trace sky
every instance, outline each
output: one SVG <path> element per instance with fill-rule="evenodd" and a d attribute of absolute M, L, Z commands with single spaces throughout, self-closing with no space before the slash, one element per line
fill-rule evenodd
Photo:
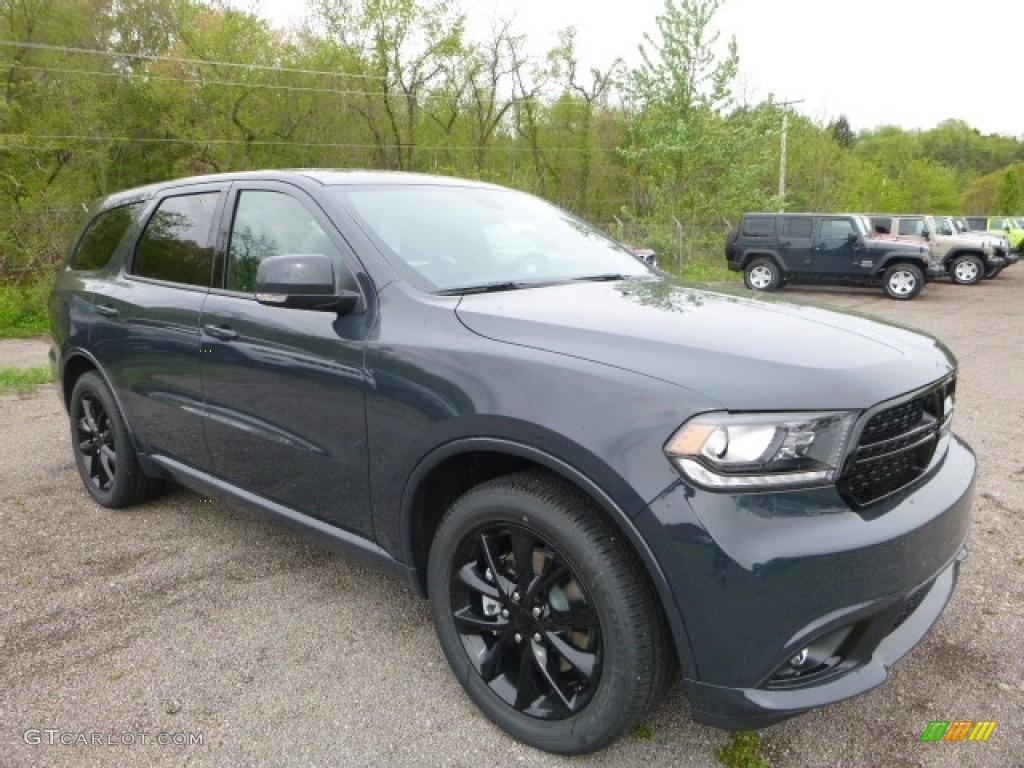
<path fill-rule="evenodd" d="M 855 132 L 892 124 L 907 130 L 928 130 L 948 119 L 961 119 L 981 132 L 1024 138 L 1024 4 L 1018 0 L 973 0 L 969 3 L 946 0 L 866 0 L 841 4 L 831 0 L 724 0 L 711 25 L 726 39 L 736 37 L 741 68 L 733 92 L 740 102 L 757 103 L 772 95 L 776 101 L 801 101 L 792 106 L 822 125 L 844 114 Z M 514 18 L 514 30 L 527 35 L 531 47 L 539 57 L 556 44 L 556 31 L 569 25 L 577 28 L 577 52 L 582 64 L 605 69 L 618 56 L 634 67 L 640 60 L 637 50 L 647 32 L 657 39 L 655 19 L 664 9 L 666 0 L 462 0 L 471 32 L 485 38 L 496 15 Z M 305 10 L 303 0 L 235 0 L 235 4 L 256 11 L 280 27 L 299 22 Z"/>

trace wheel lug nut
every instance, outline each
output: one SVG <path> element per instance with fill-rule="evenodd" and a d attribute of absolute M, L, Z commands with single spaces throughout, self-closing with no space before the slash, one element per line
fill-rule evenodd
<path fill-rule="evenodd" d="M 514 638 L 514 639 L 516 643 L 520 643 L 522 640 L 522 635 L 519 633 L 515 633 Z"/>
<path fill-rule="evenodd" d="M 516 602 L 520 601 L 520 594 L 517 592 L 513 592 L 512 596 L 512 600 Z"/>
<path fill-rule="evenodd" d="M 541 643 L 542 638 L 541 634 L 539 632 L 535 633 L 534 632 L 533 639 L 534 641 L 539 643 L 540 641 Z"/>
<path fill-rule="evenodd" d="M 506 608 L 501 610 L 501 616 L 504 618 L 508 618 L 510 614 L 509 615 L 509 610 Z"/>
<path fill-rule="evenodd" d="M 539 607 L 534 607 L 532 611 L 532 615 L 536 618 L 540 617 L 542 613 L 542 609 Z"/>

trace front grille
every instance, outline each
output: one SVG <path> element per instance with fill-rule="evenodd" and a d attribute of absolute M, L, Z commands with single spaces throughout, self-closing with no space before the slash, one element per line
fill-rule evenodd
<path fill-rule="evenodd" d="M 928 467 L 938 443 L 939 433 L 948 414 L 944 413 L 946 398 L 953 394 L 954 379 L 950 378 L 900 403 L 883 409 L 871 415 L 863 428 L 840 485 L 840 490 L 855 507 L 863 507 L 892 494 L 916 480 Z"/>

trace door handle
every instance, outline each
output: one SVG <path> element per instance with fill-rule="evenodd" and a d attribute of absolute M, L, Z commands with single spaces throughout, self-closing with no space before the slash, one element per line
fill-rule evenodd
<path fill-rule="evenodd" d="M 119 314 L 119 310 L 108 304 L 106 305 L 95 305 L 94 308 L 95 312 L 105 317 L 114 317 Z"/>
<path fill-rule="evenodd" d="M 230 341 L 238 338 L 239 334 L 228 326 L 217 326 L 208 324 L 203 326 L 203 331 L 217 339 L 224 341 Z"/>

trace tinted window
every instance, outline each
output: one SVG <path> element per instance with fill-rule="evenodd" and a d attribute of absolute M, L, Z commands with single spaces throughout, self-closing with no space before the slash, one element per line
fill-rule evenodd
<path fill-rule="evenodd" d="M 924 231 L 924 221 L 921 219 L 901 219 L 899 222 L 898 231 L 898 235 L 922 236 Z"/>
<path fill-rule="evenodd" d="M 743 224 L 743 235 L 758 237 L 763 237 L 772 236 L 775 231 L 775 225 L 776 219 L 773 217 L 760 217 L 758 218 L 745 218 Z"/>
<path fill-rule="evenodd" d="M 330 239 L 311 214 L 298 200 L 279 192 L 256 190 L 240 192 L 236 206 L 229 247 L 226 287 L 231 290 L 251 293 L 255 291 L 256 274 L 260 262 L 270 256 L 285 254 L 327 254 L 337 266 L 342 258 Z"/>
<path fill-rule="evenodd" d="M 824 240 L 847 240 L 850 233 L 856 233 L 853 222 L 848 219 L 843 218 L 839 219 L 823 219 L 821 223 L 821 238 Z"/>
<path fill-rule="evenodd" d="M 132 223 L 143 203 L 135 203 L 102 212 L 91 222 L 71 258 L 70 267 L 77 270 L 98 270 L 106 266 L 116 248 Z"/>
<path fill-rule="evenodd" d="M 812 235 L 812 230 L 813 220 L 809 217 L 797 217 L 785 219 L 783 225 L 783 236 L 794 238 L 810 238 Z"/>
<path fill-rule="evenodd" d="M 209 286 L 213 260 L 212 225 L 216 209 L 219 192 L 204 193 L 171 197 L 164 200 L 150 219 L 136 249 L 133 273 L 140 276 L 192 285 Z"/>
<path fill-rule="evenodd" d="M 872 217 L 871 220 L 872 228 L 874 232 L 882 234 L 890 234 L 892 225 L 890 217 Z"/>

